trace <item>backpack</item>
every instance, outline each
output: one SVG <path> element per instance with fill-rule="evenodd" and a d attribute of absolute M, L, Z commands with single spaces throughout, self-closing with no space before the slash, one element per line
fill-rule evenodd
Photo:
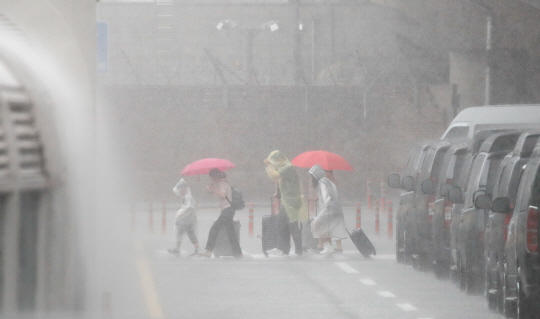
<path fill-rule="evenodd" d="M 235 188 L 231 186 L 231 200 L 227 199 L 231 206 L 234 210 L 240 210 L 244 208 L 245 208 L 245 203 L 243 199 L 242 193 Z"/>

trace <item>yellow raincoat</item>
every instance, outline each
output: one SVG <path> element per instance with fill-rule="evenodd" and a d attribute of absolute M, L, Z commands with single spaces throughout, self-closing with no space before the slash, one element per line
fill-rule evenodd
<path fill-rule="evenodd" d="M 271 152 L 265 161 L 267 165 L 266 170 L 267 174 L 270 178 L 278 183 L 281 199 L 281 204 L 288 216 L 290 222 L 303 222 L 307 220 L 308 216 L 307 206 L 302 195 L 299 179 L 295 169 L 285 155 L 284 155 L 278 150 L 276 150 Z"/>

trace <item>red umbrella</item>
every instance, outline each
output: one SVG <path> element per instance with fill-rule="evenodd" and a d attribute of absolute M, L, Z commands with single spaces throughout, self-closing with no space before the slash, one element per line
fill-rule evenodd
<path fill-rule="evenodd" d="M 204 158 L 191 163 L 184 167 L 181 173 L 184 176 L 201 175 L 208 174 L 212 169 L 216 168 L 224 171 L 231 168 L 233 168 L 236 166 L 230 161 L 225 159 L 213 158 Z"/>
<path fill-rule="evenodd" d="M 344 158 L 337 154 L 321 150 L 316 151 L 308 151 L 301 154 L 296 157 L 292 160 L 292 164 L 298 167 L 310 168 L 314 165 L 318 165 L 325 170 L 346 170 L 350 171 L 354 169 L 351 166 Z"/>

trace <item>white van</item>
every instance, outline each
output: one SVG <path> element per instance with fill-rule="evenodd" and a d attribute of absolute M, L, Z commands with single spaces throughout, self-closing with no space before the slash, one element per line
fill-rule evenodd
<path fill-rule="evenodd" d="M 540 128 L 540 105 L 502 105 L 500 106 L 490 106 L 472 107 L 462 110 L 453 120 L 440 139 L 444 140 L 472 139 L 478 131 L 482 130 L 515 129 Z"/>

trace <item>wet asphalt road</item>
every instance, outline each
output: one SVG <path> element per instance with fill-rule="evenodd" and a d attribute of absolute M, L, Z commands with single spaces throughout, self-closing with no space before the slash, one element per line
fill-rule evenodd
<path fill-rule="evenodd" d="M 187 257 L 192 248 L 188 240 L 184 240 L 182 257 L 170 255 L 166 250 L 173 242 L 173 234 L 170 225 L 174 212 L 168 213 L 166 230 L 163 234 L 161 215 L 156 213 L 153 222 L 153 233 L 149 229 L 150 220 L 146 212 L 137 212 L 133 229 L 125 227 L 117 232 L 126 232 L 116 249 L 111 250 L 110 264 L 101 270 L 100 281 L 102 317 L 115 318 L 304 318 L 308 319 L 325 318 L 503 318 L 488 310 L 483 296 L 468 296 L 448 281 L 436 279 L 433 274 L 413 270 L 411 266 L 398 264 L 394 258 L 393 241 L 387 234 L 387 214 L 382 214 L 380 219 L 381 231 L 378 236 L 374 230 L 374 213 L 362 214 L 362 226 L 377 248 L 379 254 L 373 259 L 362 258 L 348 239 L 344 244 L 345 254 L 326 256 L 307 254 L 303 257 L 287 256 L 263 256 L 260 247 L 260 216 L 267 213 L 268 207 L 255 207 L 254 236 L 248 234 L 248 210 L 238 212 L 236 218 L 242 223 L 241 242 L 245 257 L 239 260 L 224 258 Z M 216 209 L 204 209 L 199 212 L 199 239 L 204 244 L 209 227 L 218 214 Z M 348 227 L 355 228 L 355 209 L 352 207 L 345 210 Z M 129 214 L 125 214 L 125 225 L 131 225 Z"/>

